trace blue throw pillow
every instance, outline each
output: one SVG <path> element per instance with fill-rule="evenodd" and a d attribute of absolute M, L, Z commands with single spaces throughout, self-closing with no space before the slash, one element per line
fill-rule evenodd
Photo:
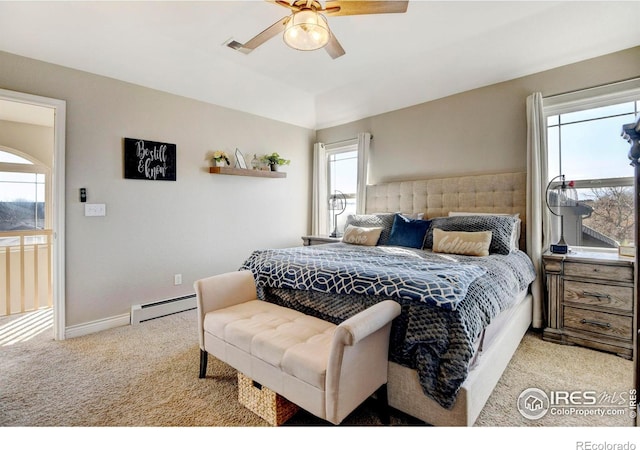
<path fill-rule="evenodd" d="M 396 213 L 389 238 L 387 244 L 391 246 L 398 246 L 422 249 L 425 236 L 432 222 L 429 220 L 410 219 Z"/>

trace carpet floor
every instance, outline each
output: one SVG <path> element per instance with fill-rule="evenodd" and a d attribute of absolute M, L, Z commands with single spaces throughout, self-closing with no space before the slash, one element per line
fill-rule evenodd
<path fill-rule="evenodd" d="M 126 326 L 63 341 L 52 340 L 50 331 L 28 340 L 0 346 L 0 426 L 9 427 L 264 427 L 269 424 L 238 403 L 236 371 L 210 356 L 206 379 L 198 379 L 199 352 L 197 340 L 196 312 L 192 310 L 132 326 Z M 633 363 L 617 356 L 583 348 L 559 345 L 543 341 L 538 332 L 529 331 L 476 422 L 476 427 L 557 427 L 630 427 L 634 423 L 629 414 L 617 416 L 579 415 L 548 415 L 538 420 L 525 419 L 517 410 L 517 399 L 524 389 L 536 387 L 545 390 L 595 391 L 599 395 L 628 394 L 633 382 Z M 343 426 L 380 425 L 374 405 L 367 401 L 344 421 Z M 302 410 L 288 421 L 285 427 L 328 425 Z M 422 423 L 398 411 L 392 411 L 392 425 L 416 426 Z M 0 320 L 1 328 L 9 319 Z"/>

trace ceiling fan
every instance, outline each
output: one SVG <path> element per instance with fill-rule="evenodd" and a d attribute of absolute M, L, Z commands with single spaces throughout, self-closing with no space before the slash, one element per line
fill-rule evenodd
<path fill-rule="evenodd" d="M 335 36 L 330 30 L 325 15 L 332 16 L 360 15 L 394 13 L 403 13 L 407 11 L 408 1 L 387 1 L 377 0 L 369 1 L 347 0 L 324 1 L 324 8 L 318 0 L 295 0 L 291 3 L 285 0 L 265 0 L 289 9 L 293 13 L 284 17 L 248 41 L 244 45 L 232 39 L 226 46 L 246 54 L 252 51 L 276 35 L 282 33 L 285 43 L 296 50 L 315 50 L 324 48 L 331 57 L 335 59 L 345 54 L 345 51 Z"/>

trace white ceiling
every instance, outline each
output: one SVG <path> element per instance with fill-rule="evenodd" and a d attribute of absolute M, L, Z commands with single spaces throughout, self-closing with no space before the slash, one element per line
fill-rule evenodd
<path fill-rule="evenodd" d="M 328 17 L 330 27 L 347 53 L 333 61 L 324 50 L 303 53 L 288 48 L 278 35 L 246 56 L 223 45 L 231 38 L 243 43 L 289 13 L 287 9 L 265 1 L 208 1 L 58 2 L 0 1 L 0 50 L 110 77 L 313 129 L 324 128 L 526 75 L 640 45 L 640 1 L 496 1 L 410 1 L 406 14 L 393 14 Z"/>

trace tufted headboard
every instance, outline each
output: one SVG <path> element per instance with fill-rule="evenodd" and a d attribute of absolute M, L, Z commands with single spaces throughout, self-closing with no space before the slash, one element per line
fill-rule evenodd
<path fill-rule="evenodd" d="M 426 218 L 446 216 L 452 211 L 519 214 L 521 221 L 520 248 L 525 250 L 526 202 L 526 172 L 489 174 L 407 181 L 398 181 L 366 186 L 366 213 L 393 212 L 416 213 L 424 213 Z"/>

